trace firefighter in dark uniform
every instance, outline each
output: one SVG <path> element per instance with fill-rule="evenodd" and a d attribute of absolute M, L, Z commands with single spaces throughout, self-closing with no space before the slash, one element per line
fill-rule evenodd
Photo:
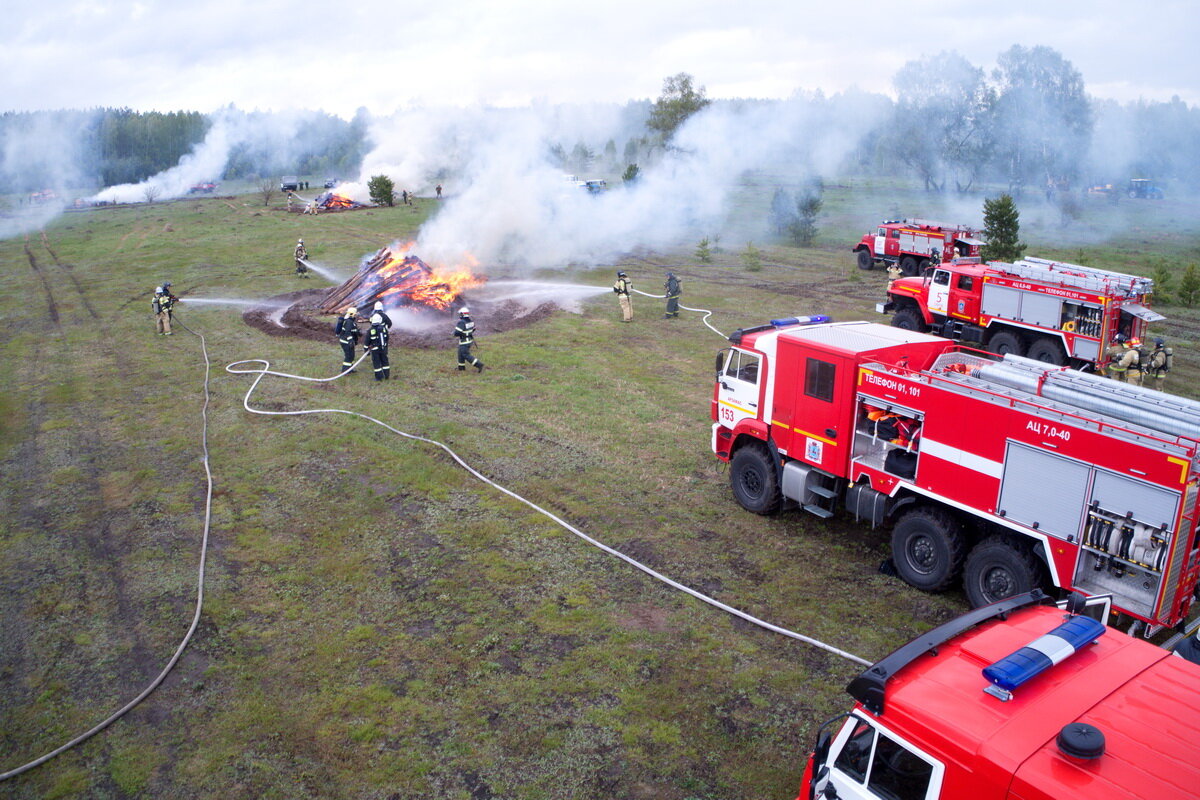
<path fill-rule="evenodd" d="M 383 301 L 376 301 L 373 308 L 374 314 L 378 314 L 382 319 L 385 326 L 390 330 L 393 324 L 392 321 L 384 309 Z"/>
<path fill-rule="evenodd" d="M 666 312 L 663 318 L 677 318 L 679 309 L 679 297 L 681 293 L 680 281 L 672 272 L 668 272 L 665 285 L 666 293 Z"/>
<path fill-rule="evenodd" d="M 307 277 L 308 270 L 305 261 L 308 257 L 306 249 L 302 239 L 299 239 L 294 252 L 296 268 L 296 274 L 302 277 Z"/>
<path fill-rule="evenodd" d="M 390 380 L 390 367 L 388 357 L 388 329 L 384 324 L 381 316 L 376 313 L 370 318 L 371 326 L 367 335 L 367 346 L 371 354 L 374 371 L 374 377 L 376 381 Z"/>
<path fill-rule="evenodd" d="M 343 350 L 342 372 L 350 371 L 355 372 L 351 368 L 355 360 L 355 351 L 361 335 L 356 318 L 357 311 L 355 307 L 349 307 L 343 316 L 339 318 L 336 324 L 335 331 Z"/>
<path fill-rule="evenodd" d="M 613 287 L 613 291 L 617 294 L 622 314 L 622 322 L 631 322 L 633 317 L 630 292 L 632 284 L 624 271 L 618 271 L 616 280 Z"/>
<path fill-rule="evenodd" d="M 1163 391 L 1166 375 L 1171 369 L 1173 357 L 1173 352 L 1172 348 L 1165 346 L 1165 341 L 1161 338 L 1155 338 L 1155 349 L 1149 355 L 1147 372 L 1153 382 L 1153 386 L 1156 390 Z"/>
<path fill-rule="evenodd" d="M 474 343 L 475 324 L 471 318 L 467 307 L 462 307 L 459 312 L 459 319 L 456 325 L 453 335 L 458 338 L 457 361 L 457 368 L 460 372 L 465 370 L 468 363 L 474 365 L 478 372 L 483 372 L 484 364 L 477 358 L 472 355 L 471 348 Z"/>

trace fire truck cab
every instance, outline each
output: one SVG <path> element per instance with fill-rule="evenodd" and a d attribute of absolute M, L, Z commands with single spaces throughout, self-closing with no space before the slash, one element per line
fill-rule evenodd
<path fill-rule="evenodd" d="M 883 221 L 874 233 L 866 233 L 854 249 L 858 268 L 869 271 L 877 264 L 898 267 L 904 276 L 914 276 L 922 273 L 934 263 L 949 261 L 957 257 L 979 257 L 983 241 L 977 238 L 973 229 L 962 225 L 954 225 L 918 219 Z"/>
<path fill-rule="evenodd" d="M 798 317 L 736 331 L 719 357 L 712 399 L 712 448 L 717 458 L 729 463 L 732 494 L 744 509 L 763 515 L 794 507 L 827 519 L 842 510 L 875 526 L 891 524 L 892 562 L 900 578 L 922 590 L 942 591 L 960 583 L 974 607 L 1043 586 L 1114 596 L 1114 608 L 1153 631 L 1185 620 L 1200 576 L 1200 553 L 1197 549 L 1197 491 L 1200 484 L 1200 403 L 1011 355 L 1001 357 L 916 331 L 865 322 L 834 323 L 823 317 Z"/>
<path fill-rule="evenodd" d="M 1064 613 L 1037 591 L 977 610 L 926 633 L 867 669 L 846 688 L 857 702 L 852 711 L 824 724 L 803 774 L 798 800 L 934 800 L 945 797 L 978 800 L 1182 800 L 1196 797 L 1200 780 L 1200 667 L 1108 627 L 1089 615 Z"/>

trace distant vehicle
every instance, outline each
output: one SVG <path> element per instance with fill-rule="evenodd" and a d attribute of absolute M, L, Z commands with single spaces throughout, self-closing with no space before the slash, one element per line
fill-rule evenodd
<path fill-rule="evenodd" d="M 327 189 L 331 189 L 336 187 L 340 181 L 334 178 L 328 178 L 323 182 L 323 187 Z"/>
<path fill-rule="evenodd" d="M 56 201 L 59 196 L 54 190 L 48 189 L 35 191 L 30 194 L 29 199 L 31 204 L 42 204 Z"/>
<path fill-rule="evenodd" d="M 1164 194 L 1161 188 L 1152 181 L 1148 179 L 1130 179 L 1127 189 L 1127 196 L 1131 199 L 1141 199 L 1160 200 L 1164 198 Z"/>
<path fill-rule="evenodd" d="M 300 187 L 300 182 L 296 176 L 284 176 L 281 180 L 280 187 L 282 191 L 297 191 Z"/>
<path fill-rule="evenodd" d="M 212 194 L 217 187 L 217 184 L 213 182 L 202 182 L 193 185 L 188 190 L 188 194 L 200 194 L 198 193 Z"/>
<path fill-rule="evenodd" d="M 594 179 L 581 182 L 582 188 L 585 188 L 588 193 L 595 194 L 601 193 L 607 190 L 607 184 L 605 180 L 599 179 Z"/>

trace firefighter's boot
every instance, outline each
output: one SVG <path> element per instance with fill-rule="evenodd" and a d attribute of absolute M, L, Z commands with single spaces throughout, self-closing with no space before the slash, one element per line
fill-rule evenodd
<path fill-rule="evenodd" d="M 476 361 L 475 366 L 477 370 L 477 372 L 481 373 L 484 369 L 484 364 L 480 361 Z"/>

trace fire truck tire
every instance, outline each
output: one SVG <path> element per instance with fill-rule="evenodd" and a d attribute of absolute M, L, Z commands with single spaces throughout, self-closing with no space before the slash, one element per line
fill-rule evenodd
<path fill-rule="evenodd" d="M 925 328 L 924 322 L 919 313 L 915 308 L 910 305 L 905 305 L 895 310 L 893 314 L 891 322 L 892 326 L 902 329 L 923 332 Z"/>
<path fill-rule="evenodd" d="M 1039 560 L 1030 551 L 1015 546 L 1002 537 L 992 537 L 983 541 L 973 549 L 967 558 L 963 574 L 964 591 L 972 607 L 979 607 L 1038 588 L 1042 582 L 1043 569 Z"/>
<path fill-rule="evenodd" d="M 1023 350 L 1021 338 L 1016 333 L 1006 330 L 1002 330 L 991 336 L 987 344 L 987 349 L 991 352 L 1000 355 L 1005 355 L 1011 353 L 1015 355 L 1023 355 Z"/>
<path fill-rule="evenodd" d="M 903 276 L 908 277 L 917 275 L 919 270 L 918 266 L 918 262 L 916 258 L 912 256 L 903 256 L 899 262 L 899 267 Z"/>
<path fill-rule="evenodd" d="M 1031 343 L 1026 354 L 1028 358 L 1058 366 L 1066 364 L 1066 356 L 1057 340 L 1041 336 Z"/>
<path fill-rule="evenodd" d="M 892 534 L 892 558 L 897 574 L 909 584 L 924 591 L 939 592 L 948 588 L 956 582 L 962 570 L 966 546 L 960 527 L 951 515 L 940 509 L 924 506 L 909 511 L 896 522 Z"/>
<path fill-rule="evenodd" d="M 874 260 L 870 252 L 865 249 L 859 249 L 856 257 L 858 268 L 862 270 L 872 270 L 874 266 Z"/>
<path fill-rule="evenodd" d="M 750 512 L 762 515 L 771 515 L 777 513 L 781 506 L 781 492 L 779 484 L 777 467 L 763 446 L 756 444 L 749 444 L 738 449 L 731 460 L 730 479 L 733 492 L 740 505 Z"/>

